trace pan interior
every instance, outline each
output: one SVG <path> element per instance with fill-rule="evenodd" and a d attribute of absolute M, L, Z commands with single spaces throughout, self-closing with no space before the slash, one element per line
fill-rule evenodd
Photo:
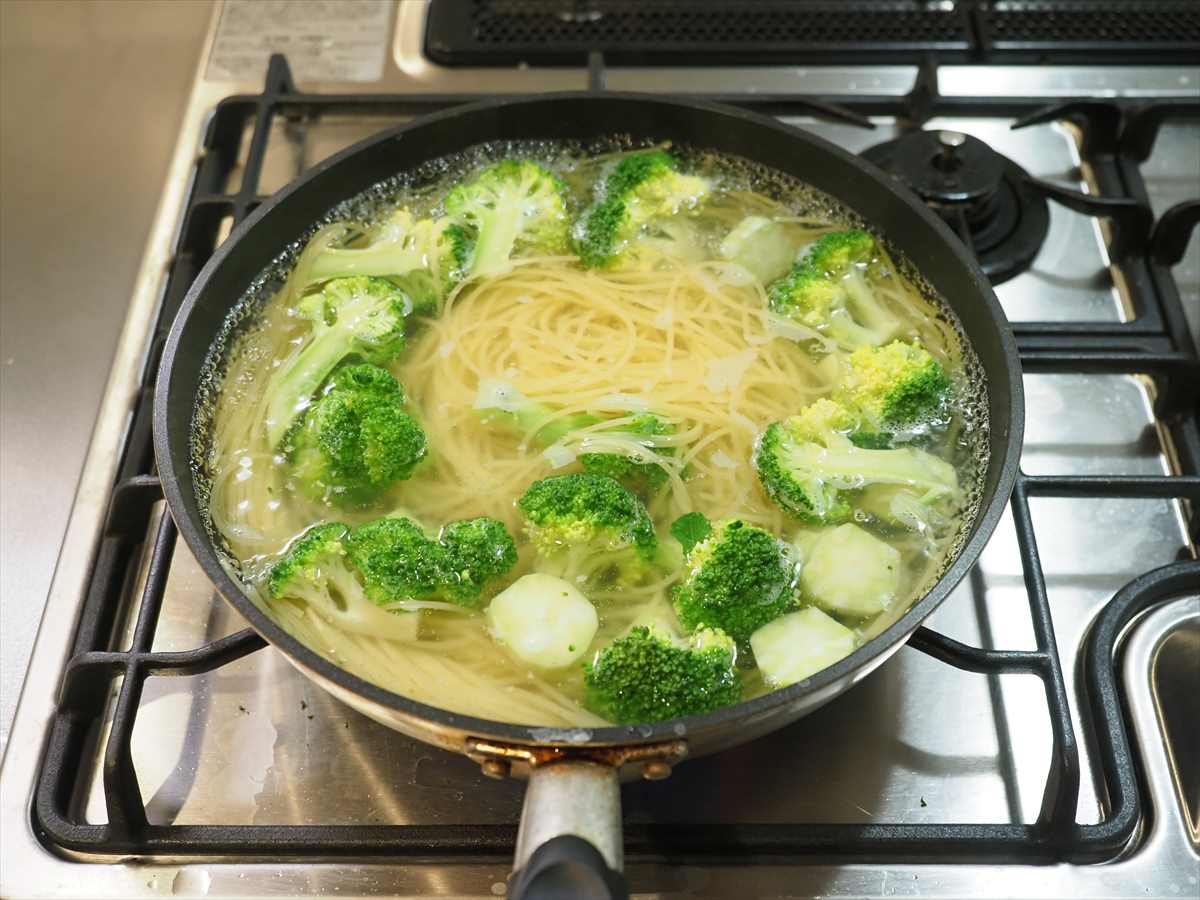
<path fill-rule="evenodd" d="M 625 135 L 598 142 L 513 142 L 481 144 L 460 153 L 435 159 L 386 179 L 334 206 L 273 260 L 234 301 L 204 361 L 190 435 L 191 474 L 208 538 L 215 545 L 223 566 L 261 610 L 278 622 L 278 616 L 260 592 L 262 566 L 239 559 L 209 515 L 214 469 L 213 426 L 223 388 L 228 385 L 231 360 L 238 360 L 270 300 L 279 291 L 308 239 L 323 225 L 335 221 L 375 222 L 401 198 L 413 206 L 435 205 L 447 187 L 488 160 L 510 156 L 532 157 L 559 168 L 569 168 L 571 159 L 617 153 L 645 144 Z M 958 318 L 931 285 L 883 234 L 898 271 L 913 285 L 941 327 L 953 334 L 960 357 L 961 370 L 956 405 L 962 424 L 958 464 L 964 486 L 964 500 L 953 538 L 906 603 L 897 603 L 860 629 L 863 641 L 872 639 L 897 621 L 907 609 L 932 587 L 958 556 L 970 533 L 984 495 L 984 479 L 989 467 L 988 398 L 983 368 Z M 678 144 L 671 148 L 684 160 L 685 168 L 719 167 L 726 183 L 754 191 L 787 205 L 795 214 L 840 227 L 873 227 L 838 201 L 798 179 L 742 158 Z M 369 681 L 380 681 L 351 658 L 310 636 L 308 646 Z"/>

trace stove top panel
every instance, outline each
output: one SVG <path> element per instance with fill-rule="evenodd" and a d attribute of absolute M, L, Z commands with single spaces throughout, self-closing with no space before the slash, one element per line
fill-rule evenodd
<path fill-rule="evenodd" d="M 1200 328 L 1200 241 L 1193 238 L 1179 264 L 1154 263 L 1137 217 L 1115 222 L 1073 210 L 1105 197 L 1161 215 L 1180 201 L 1200 197 L 1200 113 L 1167 115 L 1144 163 L 1121 142 L 1120 128 L 1151 102 L 1190 103 L 1200 76 L 1194 69 L 1037 67 L 636 69 L 487 70 L 439 68 L 420 53 L 424 3 L 400 6 L 393 69 L 358 93 L 296 95 L 281 65 L 272 65 L 264 100 L 253 86 L 198 81 L 83 483 L 79 503 L 0 778 L 0 808 L 7 836 L 20 835 L 21 868 L 3 860 L 3 893 L 24 896 L 503 895 L 522 785 L 486 779 L 470 761 L 423 746 L 360 717 L 309 684 L 218 599 L 164 514 L 146 444 L 147 393 L 139 386 L 184 289 L 237 218 L 313 163 L 385 127 L 465 99 L 460 91 L 606 87 L 705 92 L 769 113 L 858 153 L 919 127 L 970 135 L 1023 168 L 1050 193 L 1048 235 L 1028 267 L 996 288 L 1021 344 L 1028 412 L 1021 481 L 1007 515 L 974 571 L 905 650 L 835 704 L 780 732 L 712 758 L 689 761 L 664 782 L 624 787 L 629 879 L 635 890 L 662 897 L 771 895 L 1108 896 L 1194 894 L 1200 845 L 1181 797 L 1189 751 L 1178 736 L 1194 716 L 1178 687 L 1180 650 L 1200 632 L 1200 577 L 1193 561 L 1200 536 L 1200 429 L 1188 413 L 1200 375 L 1185 323 Z M 985 650 L 1045 651 L 1040 678 L 1001 665 L 997 674 L 970 674 L 953 641 Z M 1058 110 L 1023 128 L 1011 127 L 1057 99 L 1074 96 L 1104 103 Z M 1107 636 L 1140 611 L 1114 672 Z M 1068 784 L 1052 814 L 1044 813 L 1048 772 Z M 57 697 L 66 658 L 85 650 L 115 654 L 75 656 L 69 691 Z M 1078 742 L 1079 790 L 1070 791 L 1070 765 L 1069 738 Z M 1113 727 L 1126 727 L 1133 754 L 1106 743 Z M 203 674 L 141 678 L 148 664 Z M 138 632 L 142 597 L 158 624 Z M 842 120 L 813 115 L 815 102 Z M 60 857 L 99 863 L 83 870 Z M 137 697 L 119 671 L 143 686 Z"/>

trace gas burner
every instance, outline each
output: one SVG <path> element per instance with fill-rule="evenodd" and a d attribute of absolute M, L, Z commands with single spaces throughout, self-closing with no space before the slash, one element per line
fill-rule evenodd
<path fill-rule="evenodd" d="M 868 149 L 861 154 L 913 190 L 972 247 L 980 265 L 993 284 L 999 284 L 1028 269 L 1048 232 L 1049 218 L 1047 200 L 1031 185 L 1029 173 L 976 138 L 957 131 L 914 131 Z"/>

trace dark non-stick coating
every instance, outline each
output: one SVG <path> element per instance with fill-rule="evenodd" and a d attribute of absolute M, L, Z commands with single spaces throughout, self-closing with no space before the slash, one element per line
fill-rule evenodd
<path fill-rule="evenodd" d="M 876 663 L 939 605 L 975 561 L 999 519 L 1015 479 L 1023 426 L 1023 399 L 1015 340 L 988 282 L 951 231 L 918 200 L 874 166 L 817 137 L 756 114 L 714 104 L 633 94 L 571 94 L 492 100 L 453 109 L 378 134 L 326 160 L 273 196 L 233 231 L 200 274 L 185 299 L 165 346 L 156 389 L 154 419 L 155 450 L 167 501 L 185 540 L 220 593 L 267 639 L 306 668 L 365 700 L 441 727 L 489 738 L 533 744 L 554 743 L 546 729 L 512 725 L 457 714 L 422 704 L 369 683 L 341 669 L 292 637 L 254 605 L 226 572 L 204 528 L 190 461 L 192 423 L 204 362 L 230 310 L 256 276 L 336 204 L 397 173 L 413 170 L 424 162 L 491 141 L 592 140 L 625 134 L 637 141 L 669 141 L 739 156 L 788 173 L 837 198 L 881 233 L 911 261 L 955 311 L 987 375 L 990 454 L 980 509 L 961 551 L 931 591 L 879 636 L 809 680 L 706 715 L 644 725 L 591 729 L 586 745 L 667 740 L 684 733 L 698 737 L 735 729 L 749 737 L 796 718 L 816 697 L 833 693 Z"/>

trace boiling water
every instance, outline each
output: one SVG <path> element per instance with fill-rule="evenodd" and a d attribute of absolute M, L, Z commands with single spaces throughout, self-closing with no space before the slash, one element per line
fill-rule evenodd
<path fill-rule="evenodd" d="M 477 408 L 481 383 L 496 383 L 554 406 L 654 411 L 686 437 L 674 450 L 682 474 L 677 483 L 644 497 L 664 550 L 658 568 L 634 583 L 587 585 L 601 622 L 588 657 L 643 617 L 671 618 L 671 592 L 684 570 L 668 526 L 680 513 L 699 510 L 715 521 L 735 516 L 800 544 L 811 530 L 781 510 L 761 489 L 749 459 L 761 430 L 836 388 L 845 355 L 828 346 L 819 352 L 763 311 L 763 287 L 748 284 L 718 256 L 719 241 L 747 214 L 782 222 L 798 252 L 831 229 L 865 226 L 828 197 L 782 174 L 737 160 L 674 148 L 684 170 L 710 176 L 717 187 L 709 201 L 687 217 L 686 254 L 659 256 L 651 267 L 583 272 L 575 258 L 526 259 L 511 271 L 466 283 L 438 315 L 415 326 L 402 355 L 387 366 L 405 388 L 410 411 L 426 431 L 430 451 L 412 475 L 369 502 L 347 505 L 304 493 L 286 457 L 265 438 L 263 389 L 271 372 L 304 343 L 310 325 L 295 313 L 301 291 L 284 284 L 303 242 L 262 275 L 236 306 L 210 357 L 208 378 L 197 409 L 194 457 L 214 536 L 255 602 L 306 644 L 363 678 L 431 705 L 492 719 L 542 725 L 595 725 L 604 722 L 585 707 L 581 666 L 548 672 L 526 666 L 489 635 L 483 612 L 432 609 L 412 614 L 412 630 L 395 640 L 374 629 L 354 631 L 298 601 L 268 598 L 263 579 L 293 539 L 315 523 L 337 521 L 351 526 L 399 512 L 434 530 L 447 522 L 486 514 L 505 523 L 517 543 L 519 562 L 487 595 L 545 565 L 526 538 L 515 502 L 530 482 L 578 470 L 578 464 L 488 420 Z M 953 379 L 950 423 L 923 436 L 923 448 L 955 465 L 963 492 L 955 513 L 923 533 L 860 523 L 902 553 L 901 590 L 886 612 L 871 620 L 842 620 L 865 641 L 921 597 L 956 553 L 976 511 L 987 448 L 986 400 L 979 368 L 953 316 L 902 260 L 893 258 L 881 292 L 906 339 L 919 339 Z M 448 187 L 499 156 L 535 157 L 564 177 L 583 213 L 595 183 L 628 147 L 618 140 L 607 147 L 519 146 L 483 147 L 376 186 L 330 212 L 328 222 L 349 222 L 363 232 L 398 207 L 436 216 Z M 739 667 L 745 699 L 768 690 L 745 651 Z"/>

